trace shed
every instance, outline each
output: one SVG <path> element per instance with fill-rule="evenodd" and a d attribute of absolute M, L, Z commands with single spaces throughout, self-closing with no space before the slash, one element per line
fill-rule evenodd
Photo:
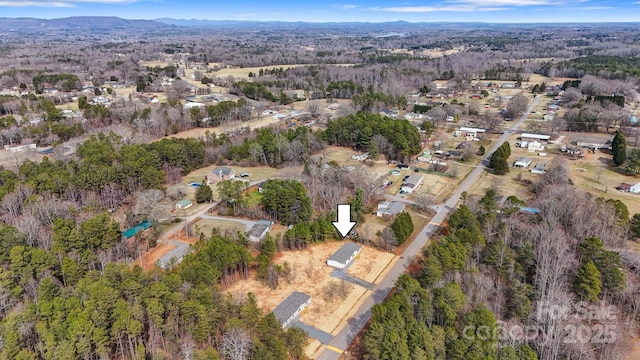
<path fill-rule="evenodd" d="M 530 158 L 526 157 L 520 157 L 522 158 L 518 158 L 513 164 L 514 167 L 520 167 L 524 168 L 529 166 L 532 162 L 532 161 Z"/>
<path fill-rule="evenodd" d="M 629 188 L 629 192 L 637 194 L 640 193 L 640 182 L 639 182 Z"/>
<path fill-rule="evenodd" d="M 361 247 L 354 243 L 350 242 L 346 242 L 326 261 L 328 265 L 338 269 L 344 269 L 361 251 Z"/>
<path fill-rule="evenodd" d="M 538 174 L 544 174 L 547 163 L 545 162 L 538 162 L 532 170 L 531 168 L 531 173 Z"/>
<path fill-rule="evenodd" d="M 178 209 L 186 209 L 190 208 L 193 204 L 191 200 L 187 199 L 182 199 L 184 200 L 179 201 L 175 204 L 175 208 Z"/>
<path fill-rule="evenodd" d="M 261 241 L 272 228 L 274 222 L 270 220 L 258 220 L 247 232 L 250 241 L 257 242 Z"/>
<path fill-rule="evenodd" d="M 171 242 L 177 246 L 165 254 L 158 259 L 156 263 L 157 266 L 163 269 L 169 269 L 173 266 L 181 262 L 186 255 L 191 251 L 191 245 L 187 243 L 179 242 Z"/>
<path fill-rule="evenodd" d="M 282 324 L 282 328 L 284 328 L 291 324 L 292 321 L 310 304 L 311 300 L 310 296 L 301 292 L 294 291 L 277 306 L 272 312 L 277 320 Z"/>

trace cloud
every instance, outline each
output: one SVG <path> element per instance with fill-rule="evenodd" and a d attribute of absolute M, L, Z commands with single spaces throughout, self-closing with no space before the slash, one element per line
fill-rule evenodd
<path fill-rule="evenodd" d="M 343 4 L 345 5 L 340 5 L 339 8 L 343 10 L 348 10 L 360 7 L 357 5 L 347 4 Z"/>
<path fill-rule="evenodd" d="M 36 0 L 22 1 L 13 0 L 9 1 L 0 1 L 0 7 L 49 7 L 70 8 L 75 7 L 75 3 L 92 3 L 115 4 L 125 4 L 135 2 L 135 0 L 73 0 L 51 1 L 40 1 Z"/>
<path fill-rule="evenodd" d="M 54 7 L 71 8 L 75 6 L 71 3 L 63 2 L 37 1 L 36 1 L 0 1 L 0 7 Z"/>
<path fill-rule="evenodd" d="M 549 5 L 554 3 L 554 1 L 548 0 L 451 0 L 447 2 L 453 3 L 457 3 L 477 7 L 507 6 L 532 6 Z"/>

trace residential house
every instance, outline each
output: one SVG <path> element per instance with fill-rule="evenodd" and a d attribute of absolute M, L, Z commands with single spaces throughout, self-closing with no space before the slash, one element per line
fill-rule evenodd
<path fill-rule="evenodd" d="M 390 217 L 394 217 L 404 211 L 404 204 L 400 202 L 394 201 L 391 202 L 385 201 L 382 202 L 377 205 L 377 213 L 376 213 L 378 217 L 386 216 Z"/>
<path fill-rule="evenodd" d="M 338 269 L 343 269 L 349 265 L 353 260 L 361 251 L 361 247 L 355 243 L 349 242 L 345 242 L 327 261 L 328 265 Z"/>
<path fill-rule="evenodd" d="M 311 300 L 310 296 L 300 292 L 294 291 L 277 306 L 272 312 L 277 320 L 281 323 L 283 329 L 290 325 L 305 308 L 310 305 Z"/>
<path fill-rule="evenodd" d="M 411 174 L 404 182 L 401 187 L 401 192 L 408 194 L 410 194 L 420 187 L 422 183 L 424 177 L 420 174 Z"/>
<path fill-rule="evenodd" d="M 165 254 L 159 258 L 155 265 L 165 270 L 169 269 L 181 262 L 184 258 L 192 249 L 191 245 L 187 243 L 176 241 L 171 242 L 175 247 Z"/>
<path fill-rule="evenodd" d="M 182 209 L 182 210 L 190 208 L 193 204 L 191 200 L 187 199 L 182 199 L 184 200 L 179 201 L 175 204 L 175 208 L 178 209 Z"/>
<path fill-rule="evenodd" d="M 264 238 L 272 228 L 274 222 L 269 220 L 258 220 L 247 232 L 250 241 L 259 242 L 264 239 Z"/>
<path fill-rule="evenodd" d="M 225 180 L 229 180 L 235 178 L 235 172 L 232 168 L 224 166 L 219 166 L 214 169 L 206 176 L 207 180 L 207 184 L 209 184 L 220 181 Z"/>
<path fill-rule="evenodd" d="M 525 168 L 529 166 L 532 162 L 532 160 L 530 158 L 526 157 L 521 157 L 517 159 L 513 164 L 514 167 L 518 167 Z"/>

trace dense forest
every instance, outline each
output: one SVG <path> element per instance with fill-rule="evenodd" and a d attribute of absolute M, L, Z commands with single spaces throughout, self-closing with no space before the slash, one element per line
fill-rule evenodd
<path fill-rule="evenodd" d="M 296 328 L 283 330 L 272 314 L 266 315 L 257 307 L 254 296 L 250 293 L 244 301 L 236 301 L 221 292 L 217 282 L 223 277 L 246 277 L 251 256 L 244 246 L 214 234 L 196 244 L 197 254 L 188 256 L 180 266 L 169 273 L 157 272 L 148 273 L 122 264 L 104 264 L 96 269 L 89 266 L 73 254 L 53 253 L 26 245 L 14 245 L 0 273 L 1 280 L 3 320 L 0 324 L 0 334 L 3 344 L 0 354 L 1 359 L 93 359 L 116 358 L 142 359 L 150 357 L 157 359 L 183 358 L 198 359 L 236 358 L 251 353 L 253 358 L 270 359 L 304 358 L 305 333 Z M 20 243 L 22 235 L 11 229 L 3 228 L 3 238 Z M 83 231 L 84 223 L 76 241 L 86 244 L 92 235 Z"/>

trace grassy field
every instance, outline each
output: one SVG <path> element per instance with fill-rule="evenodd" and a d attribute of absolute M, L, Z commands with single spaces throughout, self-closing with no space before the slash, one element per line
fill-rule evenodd
<path fill-rule="evenodd" d="M 219 220 L 205 219 L 200 218 L 192 223 L 193 228 L 198 232 L 202 233 L 207 237 L 212 234 L 213 229 L 216 229 L 218 233 L 222 235 L 229 234 L 234 234 L 238 232 L 245 232 L 246 230 L 245 226 L 239 223 L 234 222 L 230 221 Z"/>

